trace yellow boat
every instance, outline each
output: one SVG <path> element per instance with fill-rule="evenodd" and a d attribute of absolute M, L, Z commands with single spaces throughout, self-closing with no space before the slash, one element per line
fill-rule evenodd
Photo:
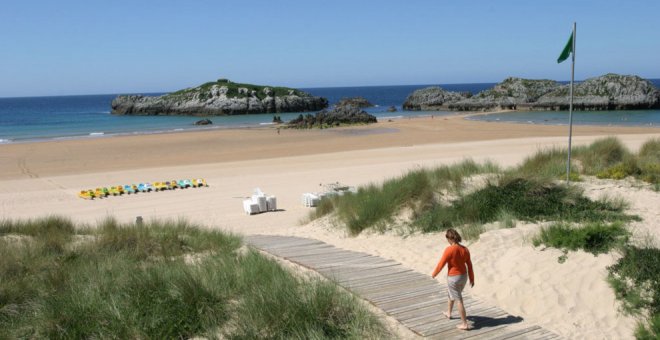
<path fill-rule="evenodd" d="M 193 179 L 192 184 L 193 182 L 193 187 L 207 187 L 208 185 L 204 178 L 200 178 L 198 179 Z"/>
<path fill-rule="evenodd" d="M 96 195 L 95 194 L 93 190 L 82 190 L 81 192 L 80 190 L 79 197 L 80 197 L 84 199 L 94 199 Z"/>
<path fill-rule="evenodd" d="M 153 182 L 152 185 L 155 191 L 163 191 L 168 189 L 168 186 L 163 182 Z"/>

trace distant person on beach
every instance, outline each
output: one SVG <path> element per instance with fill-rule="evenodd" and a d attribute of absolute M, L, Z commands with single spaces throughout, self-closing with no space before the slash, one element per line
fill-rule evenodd
<path fill-rule="evenodd" d="M 447 263 L 448 269 L 447 279 L 448 295 L 448 310 L 442 314 L 450 320 L 455 300 L 457 304 L 462 323 L 456 327 L 462 330 L 469 330 L 469 326 L 467 322 L 465 308 L 463 302 L 462 292 L 469 278 L 470 286 L 474 287 L 474 277 L 473 268 L 468 248 L 460 244 L 462 239 L 459 233 L 453 229 L 446 230 L 446 238 L 449 246 L 445 248 L 444 252 L 441 258 L 432 274 L 433 279 L 437 276 Z"/>

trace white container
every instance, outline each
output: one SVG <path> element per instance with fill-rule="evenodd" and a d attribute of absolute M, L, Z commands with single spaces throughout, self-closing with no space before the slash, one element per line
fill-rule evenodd
<path fill-rule="evenodd" d="M 259 212 L 265 212 L 268 210 L 267 205 L 267 198 L 264 196 L 258 196 L 256 202 L 258 205 Z"/>
<path fill-rule="evenodd" d="M 250 206 L 250 214 L 256 214 L 261 212 L 257 203 L 252 203 Z"/>
<path fill-rule="evenodd" d="M 244 210 L 248 215 L 255 214 L 260 212 L 259 207 L 259 205 L 251 200 L 244 200 L 243 202 L 243 206 Z"/>
<path fill-rule="evenodd" d="M 314 207 L 318 204 L 319 200 L 319 198 L 316 194 L 308 193 L 304 193 L 302 197 L 302 202 L 305 207 Z"/>
<path fill-rule="evenodd" d="M 269 211 L 273 211 L 277 210 L 276 196 L 269 196 L 267 199 L 267 210 Z"/>

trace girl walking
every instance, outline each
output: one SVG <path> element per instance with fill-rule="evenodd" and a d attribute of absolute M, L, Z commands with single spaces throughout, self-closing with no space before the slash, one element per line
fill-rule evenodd
<path fill-rule="evenodd" d="M 463 302 L 462 292 L 469 278 L 470 286 L 474 287 L 474 277 L 473 268 L 468 248 L 460 244 L 462 238 L 456 230 L 449 228 L 446 232 L 446 238 L 449 244 L 445 249 L 441 258 L 431 276 L 435 278 L 447 263 L 448 269 L 447 279 L 448 295 L 448 310 L 442 313 L 450 320 L 455 300 L 456 302 L 462 323 L 457 326 L 458 329 L 465 330 L 469 330 L 469 326 L 467 322 L 465 308 Z"/>

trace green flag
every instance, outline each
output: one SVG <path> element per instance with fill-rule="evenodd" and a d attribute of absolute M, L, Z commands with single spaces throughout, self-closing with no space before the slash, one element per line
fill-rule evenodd
<path fill-rule="evenodd" d="M 560 63 L 566 60 L 573 51 L 573 36 L 572 32 L 569 38 L 569 39 L 557 60 L 557 63 Z"/>

